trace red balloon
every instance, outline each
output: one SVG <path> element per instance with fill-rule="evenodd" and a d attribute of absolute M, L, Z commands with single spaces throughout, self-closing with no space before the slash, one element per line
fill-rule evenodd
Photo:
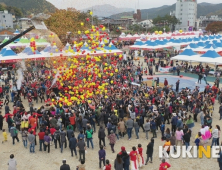
<path fill-rule="evenodd" d="M 86 17 L 86 21 L 89 21 L 91 19 L 87 18 Z"/>

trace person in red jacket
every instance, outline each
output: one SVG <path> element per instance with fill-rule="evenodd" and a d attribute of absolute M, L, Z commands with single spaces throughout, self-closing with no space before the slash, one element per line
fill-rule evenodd
<path fill-rule="evenodd" d="M 164 84 L 164 86 L 168 86 L 168 81 L 165 77 Z"/>
<path fill-rule="evenodd" d="M 74 111 L 72 109 L 72 113 L 70 117 L 69 116 L 70 123 L 73 127 L 73 131 L 75 131 L 75 121 L 76 117 Z"/>
<path fill-rule="evenodd" d="M 51 143 L 52 142 L 54 141 L 54 134 L 56 130 L 54 127 L 51 127 L 50 129 L 50 133 L 52 137 Z"/>
<path fill-rule="evenodd" d="M 42 146 L 44 146 L 44 139 L 45 133 L 41 128 L 39 134 L 38 132 L 39 139 L 39 143 L 40 147 L 39 151 L 42 151 Z"/>
<path fill-rule="evenodd" d="M 162 163 L 160 165 L 159 170 L 166 170 L 172 166 L 168 163 L 164 161 L 166 160 L 164 159 L 162 159 Z"/>
<path fill-rule="evenodd" d="M 111 165 L 108 159 L 106 160 L 106 164 L 103 169 L 104 170 L 111 170 Z"/>

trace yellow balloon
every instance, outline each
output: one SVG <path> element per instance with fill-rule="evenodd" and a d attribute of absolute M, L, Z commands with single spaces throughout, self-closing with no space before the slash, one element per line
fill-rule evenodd
<path fill-rule="evenodd" d="M 93 13 L 94 12 L 90 11 L 90 15 L 93 15 Z"/>

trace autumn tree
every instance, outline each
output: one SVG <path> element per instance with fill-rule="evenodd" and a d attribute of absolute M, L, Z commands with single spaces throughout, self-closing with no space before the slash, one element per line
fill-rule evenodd
<path fill-rule="evenodd" d="M 213 22 L 207 25 L 206 30 L 206 31 L 210 31 L 214 34 L 220 32 L 218 31 L 222 31 L 222 21 L 215 21 L 217 22 Z"/>
<path fill-rule="evenodd" d="M 56 12 L 51 14 L 51 16 L 49 19 L 45 20 L 45 23 L 48 28 L 49 29 L 57 34 L 62 41 L 66 38 L 67 38 L 67 33 L 71 34 L 76 37 L 77 35 L 78 37 L 78 31 L 84 31 L 87 29 L 91 28 L 91 21 L 90 23 L 91 18 L 90 14 L 86 12 L 81 12 L 73 8 L 69 8 L 68 10 L 56 10 Z M 87 18 L 89 19 L 87 22 Z"/>

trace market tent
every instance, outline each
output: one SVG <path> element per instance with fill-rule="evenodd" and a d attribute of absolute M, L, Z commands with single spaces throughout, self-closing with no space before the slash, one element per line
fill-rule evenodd
<path fill-rule="evenodd" d="M 118 50 L 112 43 L 112 41 L 109 45 L 104 47 L 105 50 Z"/>
<path fill-rule="evenodd" d="M 13 34 L 15 35 L 20 34 L 20 33 L 16 28 L 16 30 Z"/>
<path fill-rule="evenodd" d="M 1 44 L 2 44 L 8 41 L 9 39 L 9 37 L 5 37 Z"/>
<path fill-rule="evenodd" d="M 189 44 L 190 48 L 198 48 L 198 45 L 194 43 L 191 43 Z"/>
<path fill-rule="evenodd" d="M 27 38 L 21 38 L 19 42 L 17 43 L 27 44 L 31 43 L 30 42 Z"/>
<path fill-rule="evenodd" d="M 13 51 L 12 51 L 10 47 L 6 47 L 6 50 L 0 55 L 3 57 L 13 56 L 17 56 L 17 54 Z"/>
<path fill-rule="evenodd" d="M 204 49 L 208 49 L 212 48 L 216 49 L 217 48 L 214 44 L 210 44 L 210 43 L 204 47 Z"/>
<path fill-rule="evenodd" d="M 7 47 L 5 47 L 0 51 L 0 55 L 4 53 L 6 51 Z"/>
<path fill-rule="evenodd" d="M 141 41 L 136 41 L 134 45 L 130 46 L 130 49 L 138 49 L 143 45 L 145 44 Z"/>
<path fill-rule="evenodd" d="M 51 45 L 47 45 L 43 50 L 44 51 L 40 51 L 44 53 L 45 52 L 46 52 L 50 51 L 51 47 Z"/>
<path fill-rule="evenodd" d="M 209 50 L 204 54 L 199 57 L 194 57 L 193 60 L 197 62 L 212 63 L 216 64 L 214 65 L 221 64 L 222 62 L 222 56 L 220 56 L 214 49 L 210 49 L 212 50 Z"/>
<path fill-rule="evenodd" d="M 67 41 L 67 43 L 63 49 L 64 51 L 70 49 L 70 45 Z"/>
<path fill-rule="evenodd" d="M 193 57 L 200 57 L 189 47 L 191 46 L 187 46 L 187 47 L 183 52 L 176 56 L 171 58 L 171 60 L 175 60 L 186 61 L 192 61 Z"/>
<path fill-rule="evenodd" d="M 40 39 L 36 40 L 36 45 L 39 46 L 46 46 L 51 44 L 45 39 L 41 37 Z"/>
<path fill-rule="evenodd" d="M 202 47 L 203 47 L 207 45 L 202 41 L 201 41 L 197 43 L 197 46 Z"/>

